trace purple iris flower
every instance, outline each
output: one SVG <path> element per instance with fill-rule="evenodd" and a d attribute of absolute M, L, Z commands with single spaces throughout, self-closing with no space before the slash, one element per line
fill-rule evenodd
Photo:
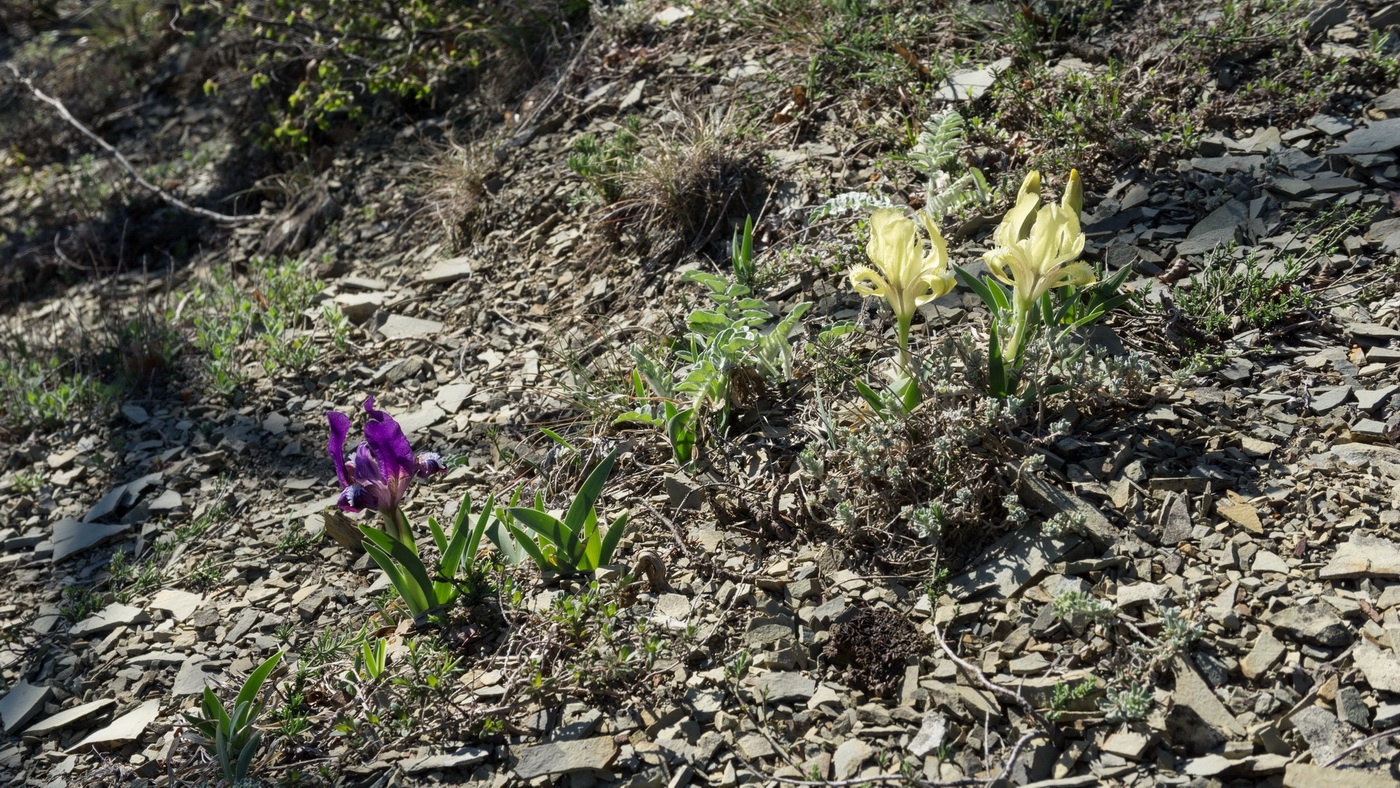
<path fill-rule="evenodd" d="M 439 454 L 428 452 L 415 456 L 401 427 L 385 411 L 374 410 L 374 398 L 369 396 L 363 404 L 369 418 L 364 427 L 364 440 L 355 448 L 352 459 L 346 459 L 344 448 L 350 425 L 350 417 L 338 412 L 327 413 L 330 430 L 328 452 L 335 466 L 342 491 L 338 504 L 342 509 L 353 512 L 369 509 L 378 511 L 391 519 L 403 519 L 398 508 L 413 477 L 423 478 L 448 470 Z"/>

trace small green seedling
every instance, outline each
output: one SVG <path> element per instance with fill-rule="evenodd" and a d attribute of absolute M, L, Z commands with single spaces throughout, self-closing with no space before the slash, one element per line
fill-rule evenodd
<path fill-rule="evenodd" d="M 609 563 L 625 529 L 627 513 L 620 515 L 605 530 L 601 529 L 595 504 L 614 465 L 619 451 L 615 450 L 604 458 L 585 480 L 562 520 L 544 509 L 542 497 L 537 496 L 533 507 L 516 506 L 518 494 L 507 507 L 498 512 L 498 519 L 508 533 L 503 535 L 498 528 L 494 528 L 491 535 L 507 561 L 517 561 L 527 554 L 542 569 L 573 572 L 593 570 Z"/>
<path fill-rule="evenodd" d="M 264 684 L 285 653 L 279 650 L 260 665 L 249 675 L 235 698 L 232 709 L 226 709 L 211 688 L 205 687 L 200 707 L 201 715 L 185 714 L 186 719 L 194 726 L 201 736 L 200 744 L 216 759 L 226 780 L 235 785 L 247 778 L 252 759 L 260 748 L 262 735 L 255 727 L 266 706 L 256 701 Z"/>

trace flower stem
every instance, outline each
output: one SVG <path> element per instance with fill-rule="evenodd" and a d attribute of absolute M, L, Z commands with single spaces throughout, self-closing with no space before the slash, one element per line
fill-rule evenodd
<path fill-rule="evenodd" d="M 1019 368 L 1022 352 L 1022 347 L 1027 335 L 1030 321 L 1030 307 L 1018 301 L 1015 306 L 1014 320 L 1015 320 L 1013 335 L 1009 343 L 1003 346 L 1003 358 L 1015 368 Z"/>
<path fill-rule="evenodd" d="M 907 317 L 903 316 L 897 316 L 897 341 L 899 346 L 900 356 L 900 365 L 902 369 L 907 371 L 910 364 L 909 341 L 909 335 L 912 322 L 912 315 Z"/>

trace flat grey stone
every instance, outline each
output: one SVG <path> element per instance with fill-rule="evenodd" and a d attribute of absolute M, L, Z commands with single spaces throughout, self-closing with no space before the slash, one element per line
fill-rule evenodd
<path fill-rule="evenodd" d="M 1261 629 L 1249 653 L 1240 660 L 1240 666 L 1242 674 L 1253 682 L 1263 676 L 1282 660 L 1286 650 L 1284 643 L 1274 637 L 1271 629 Z"/>
<path fill-rule="evenodd" d="M 1025 676 L 1038 674 L 1046 670 L 1052 664 L 1043 655 L 1037 652 L 1016 657 L 1010 660 L 1007 666 L 1007 671 L 1014 676 Z"/>
<path fill-rule="evenodd" d="M 0 700 L 0 721 L 3 725 L 5 734 L 11 734 L 21 729 L 41 711 L 52 694 L 51 688 L 46 685 L 33 685 L 23 678 Z"/>
<path fill-rule="evenodd" d="M 202 667 L 206 660 L 204 656 L 198 655 L 186 658 L 180 668 L 173 682 L 171 692 L 172 696 L 177 697 L 202 694 L 204 689 L 209 684 L 208 675 Z"/>
<path fill-rule="evenodd" d="M 1381 121 L 1376 121 L 1365 127 L 1360 128 L 1348 134 L 1343 144 L 1325 152 L 1331 155 L 1349 155 L 1385 153 L 1400 148 L 1400 119 L 1389 119 Z"/>
<path fill-rule="evenodd" d="M 1277 127 L 1271 126 L 1258 131 L 1249 137 L 1239 140 L 1237 144 L 1240 150 L 1251 153 L 1257 153 L 1261 154 L 1280 149 L 1282 145 L 1281 132 Z"/>
<path fill-rule="evenodd" d="M 792 627 L 787 625 L 774 623 L 765 623 L 750 628 L 744 635 L 744 642 L 747 647 L 762 650 L 775 649 L 784 641 L 791 640 L 795 634 Z"/>
<path fill-rule="evenodd" d="M 1331 115 L 1319 114 L 1314 116 L 1307 121 L 1308 125 L 1329 136 L 1340 136 L 1355 129 L 1355 124 L 1343 118 Z"/>
<path fill-rule="evenodd" d="M 1400 385 L 1392 384 L 1378 389 L 1370 390 L 1360 390 L 1355 392 L 1358 408 L 1363 411 L 1369 412 L 1383 404 L 1400 389 Z"/>
<path fill-rule="evenodd" d="M 1352 653 L 1353 662 L 1365 677 L 1368 684 L 1375 690 L 1400 694 L 1400 657 L 1393 651 L 1388 651 L 1363 638 L 1357 644 Z"/>
<path fill-rule="evenodd" d="M 1000 72 L 1008 68 L 1012 63 L 1011 58 L 1003 58 L 984 68 L 958 72 L 948 75 L 936 93 L 937 98 L 949 101 L 965 101 L 974 99 L 994 84 Z"/>
<path fill-rule="evenodd" d="M 118 602 L 114 602 L 100 611 L 77 623 L 70 630 L 70 634 L 75 637 L 84 637 L 109 631 L 120 626 L 128 626 L 149 621 L 148 617 L 142 608 Z"/>
<path fill-rule="evenodd" d="M 754 683 L 754 693 L 756 697 L 779 703 L 798 701 L 805 702 L 811 699 L 817 688 L 816 680 L 794 671 L 782 671 L 761 675 Z"/>
<path fill-rule="evenodd" d="M 122 744 L 138 740 L 147 727 L 156 720 L 160 713 L 160 701 L 152 698 L 85 737 L 68 751 L 76 751 L 81 748 L 100 744 L 107 745 Z"/>
<path fill-rule="evenodd" d="M 1263 166 L 1265 159 L 1263 155 L 1227 155 L 1223 156 L 1192 158 L 1189 165 L 1194 169 L 1215 174 L 1222 174 L 1232 172 L 1239 172 L 1252 173 L 1258 170 Z"/>
<path fill-rule="evenodd" d="M 1344 0 L 1337 1 L 1314 9 L 1305 16 L 1306 29 L 1305 37 L 1310 40 L 1319 38 L 1335 27 L 1347 21 L 1349 3 Z"/>
<path fill-rule="evenodd" d="M 1157 602 L 1167 597 L 1170 592 L 1166 586 L 1140 581 L 1121 585 L 1117 589 L 1116 602 L 1118 609 L 1126 609 L 1150 602 Z"/>
<path fill-rule="evenodd" d="M 856 777 L 864 763 L 874 755 L 875 751 L 870 745 L 856 738 L 850 738 L 840 744 L 832 756 L 833 780 L 848 780 Z"/>
<path fill-rule="evenodd" d="M 386 301 L 386 295 L 382 293 L 346 293 L 336 296 L 334 300 L 341 312 L 351 323 L 359 325 L 370 319 Z"/>
<path fill-rule="evenodd" d="M 1382 342 L 1396 339 L 1400 339 L 1400 330 L 1381 323 L 1351 322 L 1346 324 L 1347 331 L 1353 340 L 1357 341 L 1366 340 L 1380 341 Z"/>
<path fill-rule="evenodd" d="M 1248 222 L 1248 205 L 1240 200 L 1231 200 L 1218 207 L 1194 225 L 1185 239 L 1178 244 L 1176 252 L 1180 255 L 1203 255 L 1221 245 L 1241 240 L 1240 230 Z"/>
<path fill-rule="evenodd" d="M 1192 665 L 1178 656 L 1172 663 L 1176 685 L 1172 694 L 1173 706 L 1167 713 L 1165 735 L 1169 741 L 1195 755 L 1202 755 L 1214 749 L 1225 741 L 1242 738 L 1245 732 L 1238 722 Z"/>
<path fill-rule="evenodd" d="M 1177 493 L 1171 492 L 1164 503 L 1159 519 L 1160 539 L 1160 545 L 1171 547 L 1190 540 L 1194 528 L 1185 497 Z"/>
<path fill-rule="evenodd" d="M 1300 639 L 1330 648 L 1335 648 L 1349 645 L 1355 638 L 1355 633 L 1329 606 L 1321 603 L 1285 606 L 1266 619 L 1275 629 Z"/>
<path fill-rule="evenodd" d="M 136 666 L 147 667 L 153 666 L 162 667 L 180 665 L 188 658 L 186 654 L 166 651 L 147 651 L 132 656 L 128 663 Z"/>
<path fill-rule="evenodd" d="M 1395 89 L 1374 99 L 1373 103 L 1373 107 L 1377 110 L 1385 112 L 1400 112 L 1400 89 Z M 1392 4 L 1391 8 L 1400 10 L 1400 3 Z"/>
<path fill-rule="evenodd" d="M 1310 183 L 1315 192 L 1331 195 L 1349 193 L 1363 189 L 1363 183 L 1339 175 L 1329 174 L 1327 175 L 1320 175 L 1312 179 Z"/>
<path fill-rule="evenodd" d="M 150 512 L 167 512 L 177 510 L 182 504 L 182 496 L 174 490 L 166 489 L 146 505 Z"/>
<path fill-rule="evenodd" d="M 238 618 L 226 632 L 222 641 L 226 644 L 236 644 L 257 624 L 264 612 L 257 606 L 249 606 L 240 613 Z"/>
<path fill-rule="evenodd" d="M 1355 687 L 1348 684 L 1339 688 L 1336 693 L 1335 702 L 1339 718 L 1363 732 L 1369 730 L 1370 720 L 1370 711 L 1361 692 Z"/>
<path fill-rule="evenodd" d="M 144 408 L 138 405 L 128 403 L 121 406 L 120 411 L 133 425 L 141 426 L 150 420 L 150 415 Z"/>
<path fill-rule="evenodd" d="M 54 524 L 52 540 L 53 545 L 52 562 L 58 563 L 89 548 L 99 545 L 128 531 L 132 526 L 128 524 L 109 525 L 80 521 L 70 517 L 65 517 Z"/>
<path fill-rule="evenodd" d="M 1268 189 L 1295 199 L 1301 199 L 1314 193 L 1314 188 L 1309 180 L 1291 177 L 1278 177 L 1268 184 Z"/>
<path fill-rule="evenodd" d="M 1327 454 L 1337 461 L 1343 464 L 1365 469 L 1373 469 L 1393 479 L 1400 479 L 1400 450 L 1390 446 L 1356 443 L 1333 445 Z"/>
<path fill-rule="evenodd" d="M 1313 392 L 1308 407 L 1315 413 L 1324 414 L 1340 406 L 1350 399 L 1352 394 L 1352 387 L 1345 385 Z"/>
<path fill-rule="evenodd" d="M 1133 761 L 1141 760 L 1148 752 L 1156 742 L 1156 736 L 1151 734 L 1132 730 L 1121 730 L 1110 734 L 1102 743 L 1100 747 L 1103 752 L 1118 756 Z"/>
<path fill-rule="evenodd" d="M 1290 569 L 1287 563 L 1278 555 L 1269 551 L 1261 551 L 1256 554 L 1250 569 L 1252 574 L 1273 573 L 1288 574 Z"/>
<path fill-rule="evenodd" d="M 475 391 L 475 384 L 469 383 L 456 383 L 445 385 L 438 389 L 433 401 L 447 414 L 454 414 L 460 411 L 464 403 Z"/>
<path fill-rule="evenodd" d="M 948 587 L 950 595 L 963 600 L 989 593 L 1002 599 L 1014 597 L 1025 586 L 1034 582 L 1044 574 L 1049 565 L 1060 559 L 1081 543 L 1078 539 L 1061 539 L 1018 530 L 1003 537 L 983 553 L 983 563 L 951 579 Z"/>
<path fill-rule="evenodd" d="M 102 518 L 116 511 L 125 496 L 127 489 L 127 484 L 121 484 L 109 490 L 107 494 L 89 509 L 84 517 L 84 521 L 91 522 Z"/>
<path fill-rule="evenodd" d="M 446 414 L 435 402 L 426 402 L 417 410 L 397 416 L 396 420 L 410 440 L 414 441 L 416 436 L 419 440 L 428 429 L 442 421 Z"/>
<path fill-rule="evenodd" d="M 169 612 L 176 622 L 181 622 L 190 617 L 204 600 L 203 595 L 177 589 L 167 588 L 159 591 L 153 596 L 148 606 L 153 609 Z"/>
<path fill-rule="evenodd" d="M 407 774 L 416 774 L 432 771 L 444 771 L 460 769 L 476 765 L 485 761 L 490 755 L 489 751 L 480 748 L 470 747 L 462 747 L 450 753 L 425 754 L 414 760 L 408 761 L 401 766 Z"/>
<path fill-rule="evenodd" d="M 1377 729 L 1385 730 L 1400 725 L 1400 701 L 1379 704 L 1375 711 L 1375 715 L 1373 722 Z"/>
<path fill-rule="evenodd" d="M 654 609 L 656 613 L 678 621 L 685 622 L 689 617 L 692 609 L 691 598 L 684 595 L 675 593 L 663 593 L 658 597 Z"/>
<path fill-rule="evenodd" d="M 470 257 L 460 256 L 446 260 L 440 261 L 421 275 L 421 280 L 428 283 L 437 284 L 450 283 L 468 277 L 472 272 L 472 263 Z"/>
<path fill-rule="evenodd" d="M 1362 439 L 1381 439 L 1386 437 L 1390 431 L 1387 423 L 1374 419 L 1361 419 L 1351 425 L 1350 429 L 1353 436 Z"/>
<path fill-rule="evenodd" d="M 1367 20 L 1371 28 L 1378 31 L 1400 26 L 1400 2 L 1394 2 L 1381 7 L 1371 15 Z M 1389 96 L 1400 91 L 1393 91 Z"/>
<path fill-rule="evenodd" d="M 603 771 L 609 768 L 617 754 L 617 746 L 610 735 L 591 738 L 542 744 L 524 748 L 520 752 L 514 771 L 518 779 L 529 780 L 550 775 L 562 775 L 592 771 Z"/>
<path fill-rule="evenodd" d="M 94 701 L 63 710 L 28 727 L 24 732 L 26 736 L 43 736 L 47 734 L 87 720 L 103 712 L 116 705 L 116 701 L 109 698 Z"/>
<path fill-rule="evenodd" d="M 1359 769 L 1328 768 L 1314 764 L 1290 762 L 1285 769 L 1283 780 L 1283 788 L 1396 788 L 1397 782 L 1385 772 Z"/>
<path fill-rule="evenodd" d="M 950 728 L 948 718 L 938 711 L 930 711 L 925 713 L 922 719 L 920 728 L 908 745 L 908 751 L 918 759 L 941 748 Z"/>
<path fill-rule="evenodd" d="M 1327 763 L 1348 745 L 1348 736 L 1341 722 L 1330 712 L 1315 705 L 1304 708 L 1293 714 L 1289 721 L 1307 743 L 1314 762 Z"/>
<path fill-rule="evenodd" d="M 1338 545 L 1333 557 L 1319 572 L 1319 580 L 1349 579 L 1359 577 L 1379 577 L 1400 578 L 1400 544 L 1390 540 L 1361 534 L 1354 534 L 1349 541 Z"/>
<path fill-rule="evenodd" d="M 416 318 L 400 315 L 389 315 L 377 329 L 380 334 L 388 339 L 413 339 L 428 338 L 440 333 L 444 326 L 441 322 Z"/>
<path fill-rule="evenodd" d="M 811 619 L 813 626 L 819 629 L 824 629 L 828 627 L 834 622 L 841 619 L 848 609 L 848 604 L 843 596 L 836 596 L 813 609 Z"/>
<path fill-rule="evenodd" d="M 1082 516 L 1084 528 L 1096 548 L 1104 549 L 1117 543 L 1119 537 L 1117 530 L 1104 514 L 1085 500 L 1043 480 L 1032 474 L 1024 474 L 1018 492 L 1023 502 L 1048 517 L 1060 514 Z"/>

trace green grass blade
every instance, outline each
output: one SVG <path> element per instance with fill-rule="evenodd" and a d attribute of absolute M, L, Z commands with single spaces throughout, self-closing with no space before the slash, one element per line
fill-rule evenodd
<path fill-rule="evenodd" d="M 594 568 L 611 563 L 613 555 L 624 533 L 628 517 L 626 512 L 614 520 L 600 541 L 600 547 Z"/>
<path fill-rule="evenodd" d="M 570 529 L 566 523 L 545 512 L 530 508 L 514 507 L 508 510 L 515 521 L 527 527 L 541 538 L 554 546 L 558 555 L 563 558 L 571 553 L 571 546 L 578 543 L 579 535 Z"/>
<path fill-rule="evenodd" d="M 432 592 L 433 584 L 421 559 L 416 553 L 384 532 L 365 524 L 361 524 L 361 530 L 370 539 L 364 545 L 371 557 L 389 577 L 391 582 L 415 616 L 420 615 L 431 607 L 428 596 Z"/>
<path fill-rule="evenodd" d="M 606 456 L 586 479 L 574 499 L 564 519 L 565 525 L 573 531 L 582 530 L 588 514 L 593 508 L 612 469 L 619 452 L 615 449 Z"/>
<path fill-rule="evenodd" d="M 446 551 L 447 537 L 435 517 L 429 517 L 428 521 L 430 529 L 434 542 L 440 552 Z"/>
<path fill-rule="evenodd" d="M 264 683 L 280 661 L 285 652 L 279 650 L 262 663 L 250 674 L 236 697 L 235 704 L 253 704 Z"/>
<path fill-rule="evenodd" d="M 509 531 L 517 547 L 534 561 L 540 569 L 554 568 L 554 564 L 548 559 L 540 545 L 527 534 L 512 522 L 508 522 L 504 525 Z"/>

